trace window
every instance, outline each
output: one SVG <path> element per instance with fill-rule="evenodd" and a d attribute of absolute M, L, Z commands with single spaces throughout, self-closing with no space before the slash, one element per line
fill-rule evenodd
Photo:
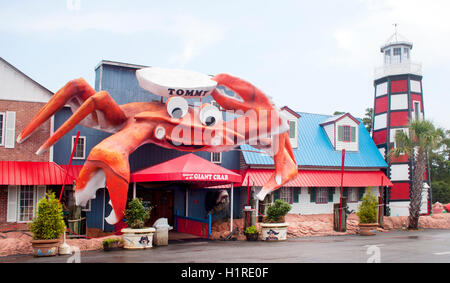
<path fill-rule="evenodd" d="M 19 222 L 28 222 L 32 220 L 34 207 L 34 186 L 30 186 L 26 185 L 28 186 L 21 186 L 19 196 Z"/>
<path fill-rule="evenodd" d="M 420 108 L 420 103 L 417 101 L 415 101 L 414 104 L 414 110 L 415 120 L 419 120 Z"/>
<path fill-rule="evenodd" d="M 351 138 L 350 130 L 350 126 L 344 126 L 343 131 L 344 131 L 343 136 L 343 141 L 348 142 L 350 142 Z"/>
<path fill-rule="evenodd" d="M 390 54 L 390 49 L 389 49 L 384 52 L 385 56 L 385 63 L 388 64 L 391 62 L 391 57 L 390 59 L 391 52 Z"/>
<path fill-rule="evenodd" d="M 288 203 L 293 203 L 293 199 L 292 190 L 291 188 L 280 188 L 279 191 L 280 191 L 279 195 L 279 199 L 284 201 Z"/>
<path fill-rule="evenodd" d="M 407 59 L 411 58 L 409 56 L 409 48 L 406 48 L 405 46 L 404 50 L 405 58 Z"/>
<path fill-rule="evenodd" d="M 347 198 L 348 202 L 358 202 L 359 198 L 359 189 L 357 188 L 348 188 L 348 194 Z"/>
<path fill-rule="evenodd" d="M 316 188 L 316 203 L 320 204 L 327 203 L 328 203 L 328 188 Z"/>
<path fill-rule="evenodd" d="M 220 152 L 212 152 L 211 155 L 211 162 L 216 163 L 221 163 L 222 155 L 222 153 Z"/>
<path fill-rule="evenodd" d="M 393 56 L 394 62 L 392 63 L 401 63 L 401 48 L 394 48 L 393 51 Z"/>
<path fill-rule="evenodd" d="M 76 146 L 73 158 L 76 159 L 85 159 L 85 153 L 86 141 L 86 137 L 79 136 L 78 142 Z M 76 137 L 77 136 L 72 136 L 72 145 L 71 150 L 72 150 L 75 143 Z"/>
<path fill-rule="evenodd" d="M 0 146 L 3 146 L 4 144 L 4 133 L 5 117 L 5 113 L 0 112 Z"/>
<path fill-rule="evenodd" d="M 338 141 L 349 142 L 355 142 L 356 140 L 356 127 L 347 126 L 347 125 L 345 126 L 338 126 Z"/>

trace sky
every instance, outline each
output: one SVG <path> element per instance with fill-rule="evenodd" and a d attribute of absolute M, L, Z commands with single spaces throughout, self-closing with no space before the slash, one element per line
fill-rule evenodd
<path fill-rule="evenodd" d="M 413 42 L 411 59 L 422 64 L 425 116 L 438 126 L 450 129 L 449 109 L 450 101 L 449 89 L 450 59 L 450 16 L 450 0 L 340 0 L 297 1 L 231 0 L 223 1 L 209 0 L 173 1 L 65 0 L 26 0 L 16 1 L 0 0 L 0 56 L 54 93 L 70 80 L 82 77 L 94 86 L 95 67 L 102 59 L 151 66 L 188 69 L 208 74 L 226 73 L 246 79 L 271 97 L 279 107 L 286 105 L 296 111 L 331 115 L 335 111 L 349 112 L 362 119 L 366 108 L 374 106 L 374 69 L 383 64 L 380 47 L 394 32 L 394 23 L 398 24 L 398 32 Z"/>

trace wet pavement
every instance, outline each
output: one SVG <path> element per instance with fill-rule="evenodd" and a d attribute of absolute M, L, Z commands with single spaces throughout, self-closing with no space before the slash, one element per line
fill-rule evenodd
<path fill-rule="evenodd" d="M 194 240 L 170 242 L 168 246 L 155 247 L 147 250 L 90 251 L 77 253 L 72 255 L 43 258 L 37 258 L 28 255 L 1 257 L 0 263 L 10 262 L 39 263 L 57 262 L 61 263 L 70 262 L 93 263 L 211 263 L 331 263 L 345 262 L 350 263 L 381 262 L 407 263 L 450 262 L 450 230 L 435 230 L 378 232 L 376 236 L 368 237 L 356 235 L 317 237 L 309 237 L 290 239 L 284 242 L 277 242 L 217 241 Z"/>

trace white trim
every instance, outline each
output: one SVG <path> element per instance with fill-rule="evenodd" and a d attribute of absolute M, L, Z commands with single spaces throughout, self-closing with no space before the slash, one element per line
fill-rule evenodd
<path fill-rule="evenodd" d="M 12 111 L 6 111 L 5 134 L 4 148 L 14 148 L 16 140 L 15 136 L 16 120 L 16 112 Z"/>
<path fill-rule="evenodd" d="M 50 120 L 50 138 L 53 135 L 54 131 L 54 115 L 53 115 Z M 54 158 L 54 146 L 52 145 L 49 150 L 49 162 L 53 162 Z"/>
<path fill-rule="evenodd" d="M 221 164 L 222 162 L 222 152 L 211 152 L 210 157 L 210 161 L 213 163 L 217 164 Z M 214 161 L 213 158 L 214 154 L 219 154 L 219 161 Z"/>
<path fill-rule="evenodd" d="M 233 213 L 234 203 L 233 205 L 234 201 L 234 187 L 232 182 L 231 184 L 231 202 L 230 206 L 231 204 L 230 211 L 230 232 L 234 231 L 233 230 Z"/>
<path fill-rule="evenodd" d="M 4 112 L 0 112 L 0 115 L 2 115 L 2 119 L 1 117 L 0 120 L 2 123 L 0 139 L 0 146 L 4 146 L 5 134 L 5 127 L 6 117 L 6 113 Z"/>
<path fill-rule="evenodd" d="M 82 211 L 86 212 L 90 212 L 91 210 L 91 199 L 89 200 L 88 201 L 84 207 L 82 207 Z"/>
<path fill-rule="evenodd" d="M 86 136 L 79 136 L 79 140 L 82 139 L 84 140 L 83 145 L 83 156 L 81 157 L 76 157 L 74 153 L 73 159 L 82 160 L 86 158 Z M 73 149 L 74 144 L 76 137 L 77 136 L 72 136 L 71 143 L 70 154 Z"/>

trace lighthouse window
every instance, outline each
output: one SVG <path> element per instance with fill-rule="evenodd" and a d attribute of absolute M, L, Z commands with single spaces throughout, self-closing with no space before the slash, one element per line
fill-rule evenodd
<path fill-rule="evenodd" d="M 393 51 L 394 59 L 394 63 L 400 63 L 401 61 L 401 48 L 394 48 Z"/>
<path fill-rule="evenodd" d="M 344 129 L 343 141 L 348 142 L 349 142 L 351 137 L 350 130 L 350 126 L 344 126 L 343 131 Z"/>
<path fill-rule="evenodd" d="M 409 59 L 409 48 L 404 48 L 404 53 L 406 58 Z"/>
<path fill-rule="evenodd" d="M 386 64 L 390 63 L 390 57 L 391 53 L 390 50 L 391 49 L 385 51 L 385 62 Z"/>

